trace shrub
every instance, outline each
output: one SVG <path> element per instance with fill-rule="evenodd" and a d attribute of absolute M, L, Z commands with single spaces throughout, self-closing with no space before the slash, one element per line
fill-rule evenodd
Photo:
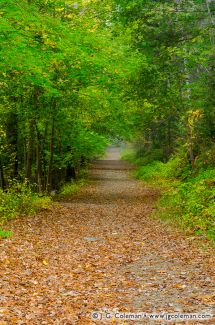
<path fill-rule="evenodd" d="M 127 161 L 131 163 L 134 163 L 136 155 L 134 151 L 131 149 L 128 149 L 124 150 L 121 156 L 121 159 Z"/>
<path fill-rule="evenodd" d="M 215 241 L 215 169 L 209 168 L 204 170 L 196 171 L 197 175 L 194 175 L 189 165 L 186 165 L 181 157 L 174 157 L 166 163 L 162 163 L 161 161 L 155 161 L 147 165 L 140 167 L 135 174 L 137 178 L 150 182 L 157 185 L 165 185 L 166 189 L 160 201 L 160 206 L 164 207 L 162 215 L 162 218 L 176 222 L 183 228 L 197 234 Z"/>
<path fill-rule="evenodd" d="M 26 182 L 22 184 L 17 182 L 13 182 L 6 192 L 0 189 L 0 224 L 3 224 L 5 220 L 11 219 L 17 216 L 28 215 L 32 215 L 42 209 L 49 209 L 50 207 L 51 199 L 47 196 L 40 196 L 32 191 Z"/>
<path fill-rule="evenodd" d="M 165 170 L 164 165 L 162 162 L 158 161 L 155 161 L 145 166 L 140 167 L 136 173 L 136 177 L 143 180 L 153 180 L 158 179 L 162 177 L 165 177 Z"/>
<path fill-rule="evenodd" d="M 185 182 L 183 182 L 177 186 L 177 188 L 168 192 L 164 194 L 161 200 L 161 205 L 165 207 L 165 212 L 164 214 L 165 218 L 175 219 L 184 229 L 187 229 L 199 235 L 205 236 L 210 239 L 215 240 L 215 190 L 214 186 L 215 182 L 215 170 L 210 169 L 201 172 L 195 177 L 191 177 Z"/>
<path fill-rule="evenodd" d="M 85 179 L 81 179 L 77 181 L 73 181 L 62 186 L 58 195 L 56 195 L 60 198 L 65 197 L 67 197 L 77 192 L 80 188 L 86 184 L 86 180 Z"/>

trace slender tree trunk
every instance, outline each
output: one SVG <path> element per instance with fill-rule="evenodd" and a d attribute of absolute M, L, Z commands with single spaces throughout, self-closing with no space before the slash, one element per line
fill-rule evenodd
<path fill-rule="evenodd" d="M 189 156 L 191 165 L 194 170 L 195 164 L 195 158 L 193 150 L 193 144 L 192 131 L 189 124 L 188 120 L 187 118 L 186 127 L 187 134 L 188 146 Z"/>
<path fill-rule="evenodd" d="M 54 149 L 54 145 L 55 127 L 55 117 L 54 117 L 56 105 L 56 101 L 57 100 L 53 99 L 51 104 L 52 106 L 52 123 L 51 127 L 50 142 L 50 147 L 49 151 L 50 155 L 48 167 L 47 180 L 46 189 L 48 193 L 51 190 L 52 186 L 52 173 L 53 165 Z"/>
<path fill-rule="evenodd" d="M 42 182 L 42 158 L 41 141 L 41 136 L 38 130 L 37 131 L 37 137 L 36 154 L 36 162 L 37 178 L 38 192 L 41 193 L 43 189 Z"/>
<path fill-rule="evenodd" d="M 195 159 L 193 149 L 193 142 L 192 131 L 191 131 L 188 119 L 187 117 L 185 124 L 186 132 L 186 136 L 188 145 L 188 149 L 189 157 L 192 168 L 194 168 L 195 163 Z M 185 112 L 185 106 L 182 91 L 180 83 L 179 84 L 179 89 L 180 103 L 182 110 L 182 112 Z"/>
<path fill-rule="evenodd" d="M 214 25 L 214 20 L 210 9 L 210 5 L 209 0 L 205 0 L 206 2 L 207 9 L 210 22 L 213 27 Z M 214 45 L 214 28 L 212 28 L 210 32 L 210 40 L 212 45 Z"/>
<path fill-rule="evenodd" d="M 167 157 L 169 160 L 170 155 L 172 152 L 172 139 L 171 124 L 171 117 L 168 117 L 167 132 Z"/>
<path fill-rule="evenodd" d="M 185 75 L 185 83 L 187 87 L 186 94 L 187 95 L 183 95 L 182 90 L 182 86 L 180 80 L 181 79 L 178 79 L 178 83 L 180 102 L 182 110 L 183 113 L 186 114 L 187 107 L 189 107 L 191 98 L 190 80 L 190 76 L 188 71 L 187 69 L 186 60 L 184 59 L 182 63 L 183 65 L 182 71 Z M 195 157 L 193 149 L 194 144 L 193 141 L 193 136 L 191 126 L 189 125 L 189 121 L 187 116 L 185 124 L 186 132 L 186 137 L 188 146 L 188 150 L 189 158 L 192 168 L 194 169 L 195 165 Z M 186 103 L 184 103 L 185 101 L 186 99 Z"/>
<path fill-rule="evenodd" d="M 29 180 L 30 181 L 32 177 L 32 165 L 33 159 L 34 141 L 34 129 L 35 123 L 33 119 L 31 119 L 30 124 L 30 131 L 27 148 L 26 149 L 27 152 L 26 153 L 25 176 L 25 178 Z"/>
<path fill-rule="evenodd" d="M 11 112 L 9 115 L 7 125 L 7 140 L 9 145 L 11 149 L 11 153 L 12 169 L 12 177 L 15 177 L 15 179 L 18 175 L 18 122 L 17 113 L 15 112 Z"/>
<path fill-rule="evenodd" d="M 6 186 L 5 182 L 4 173 L 3 166 L 1 160 L 0 161 L 0 185 L 3 190 L 4 190 Z"/>
<path fill-rule="evenodd" d="M 29 132 L 29 136 L 27 148 L 27 157 L 25 172 L 25 176 L 30 182 L 32 178 L 32 165 L 35 158 L 35 132 L 37 131 L 36 128 L 36 116 L 39 106 L 39 99 L 40 91 L 39 87 L 36 87 L 35 85 L 35 87 L 32 100 L 32 104 L 34 109 L 32 113 L 33 115 L 34 116 L 30 119 Z M 37 152 L 36 153 L 36 160 L 37 158 Z M 37 147 L 36 150 L 37 151 Z"/>
<path fill-rule="evenodd" d="M 58 148 L 60 160 L 62 161 L 62 150 L 63 152 L 62 145 L 62 137 L 61 130 L 59 130 L 59 146 Z M 64 170 L 61 166 L 59 172 L 59 177 L 60 183 L 61 185 L 64 181 L 65 177 L 65 172 L 64 174 L 65 168 Z"/>

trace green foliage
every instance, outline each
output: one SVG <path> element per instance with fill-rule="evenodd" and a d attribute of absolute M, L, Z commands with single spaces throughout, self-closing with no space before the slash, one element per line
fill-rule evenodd
<path fill-rule="evenodd" d="M 17 216 L 32 215 L 41 210 L 50 208 L 51 200 L 48 196 L 39 196 L 31 190 L 27 184 L 15 182 L 9 187 L 8 191 L 4 191 L 0 189 L 0 224 L 3 224 L 7 220 L 11 219 Z"/>
<path fill-rule="evenodd" d="M 139 159 L 138 158 L 133 160 L 139 167 L 136 173 L 136 177 L 140 179 L 148 181 L 155 182 L 155 184 L 162 183 L 167 183 L 165 182 L 174 180 L 179 177 L 183 177 L 186 172 L 186 167 L 184 161 L 181 157 L 175 156 L 170 159 L 167 163 L 164 163 L 160 161 L 156 161 L 156 160 L 150 163 L 143 166 L 141 166 L 142 163 L 144 159 L 143 160 Z"/>
<path fill-rule="evenodd" d="M 138 55 L 131 52 L 126 37 L 120 36 L 113 38 L 112 31 L 104 21 L 109 16 L 110 5 L 106 4 L 107 12 L 106 17 L 95 13 L 101 13 L 100 4 L 94 1 L 80 1 L 75 5 L 60 1 L 28 1 L 22 0 L 16 3 L 11 0 L 2 2 L 0 35 L 1 43 L 0 54 L 3 59 L 0 63 L 0 83 L 1 87 L 0 98 L 0 133 L 3 137 L 0 142 L 0 158 L 1 188 L 8 188 L 8 178 L 18 178 L 23 181 L 26 177 L 30 183 L 37 184 L 38 192 L 49 191 L 68 180 L 71 168 L 78 173 L 82 164 L 88 161 L 93 157 L 102 154 L 107 143 L 107 138 L 128 136 L 129 131 L 130 111 L 122 100 L 124 93 L 124 86 L 129 76 L 135 73 L 138 62 Z"/>
<path fill-rule="evenodd" d="M 167 1 L 135 0 L 121 1 L 115 0 L 119 8 L 115 18 L 123 27 L 131 30 L 131 41 L 133 48 L 137 50 L 142 57 L 144 63 L 131 83 L 138 103 L 134 116 L 134 123 L 136 124 L 135 143 L 136 154 L 126 158 L 138 165 L 137 177 L 153 184 L 165 186 L 167 192 L 162 199 L 165 216 L 183 227 L 208 238 L 214 239 L 214 169 L 215 165 L 214 156 L 215 112 L 214 77 L 214 3 L 210 1 Z"/>
<path fill-rule="evenodd" d="M 134 148 L 132 151 L 130 150 L 124 152 L 122 156 L 122 159 L 125 160 L 129 161 L 129 162 L 134 164 L 138 166 L 144 166 L 149 164 L 155 161 L 159 161 L 159 158 L 163 157 L 159 149 L 150 150 L 148 153 L 145 152 L 143 148 L 140 148 L 135 152 Z"/>
<path fill-rule="evenodd" d="M 49 193 L 53 189 L 59 189 L 62 184 L 76 178 L 92 159 L 102 154 L 110 139 L 135 139 L 135 153 L 128 153 L 123 157 L 140 166 L 136 177 L 156 183 L 177 184 L 173 179 L 178 178 L 185 181 L 177 189 L 176 197 L 185 199 L 186 210 L 183 215 L 193 216 L 199 225 L 200 210 L 208 221 L 212 212 L 210 202 L 205 213 L 210 190 L 211 179 L 207 172 L 200 171 L 215 167 L 215 158 L 214 136 L 215 132 L 214 59 L 214 5 L 210 0 L 208 8 L 205 1 L 125 0 L 102 1 L 90 0 L 71 3 L 67 1 L 23 0 L 18 1 L 9 0 L 1 2 L 0 50 L 0 144 L 0 209 L 3 219 L 35 212 L 38 208 L 49 204 L 49 199 L 35 194 L 25 183 L 25 179 L 34 186 L 35 191 L 39 193 Z M 77 189 L 78 184 L 72 183 L 62 188 L 61 192 L 68 195 Z M 20 183 L 10 186 L 10 180 L 18 179 Z M 178 208 L 183 204 L 179 199 Z"/>
<path fill-rule="evenodd" d="M 87 130 L 79 125 L 78 127 L 74 127 L 73 131 L 71 134 L 70 142 L 69 142 L 72 148 L 71 152 L 68 152 L 67 156 L 65 156 L 66 162 L 67 164 L 69 160 L 70 162 L 78 167 L 81 157 L 83 157 L 87 160 L 89 160 L 93 157 L 99 156 L 103 154 L 105 150 L 108 143 L 107 139 L 103 136 L 96 133 L 97 132 Z"/>
<path fill-rule="evenodd" d="M 12 236 L 12 232 L 10 231 L 6 231 L 0 228 L 0 238 L 8 238 Z"/>
<path fill-rule="evenodd" d="M 77 181 L 73 181 L 69 183 L 64 184 L 60 190 L 59 194 L 56 196 L 59 198 L 65 198 L 70 196 L 75 193 L 79 191 L 79 189 L 85 185 L 86 185 L 87 182 L 86 179 L 80 179 Z"/>
<path fill-rule="evenodd" d="M 198 157 L 196 158 L 195 165 L 198 170 L 202 168 L 202 167 L 204 168 L 208 166 L 208 167 L 212 167 L 215 166 L 215 144 L 212 144 L 209 149 L 208 147 L 207 150 L 202 150 L 202 151 Z"/>
<path fill-rule="evenodd" d="M 171 1 L 133 0 L 123 1 L 115 0 L 117 7 L 115 14 L 116 21 L 125 29 L 131 31 L 131 46 L 138 52 L 142 59 L 142 64 L 139 68 L 134 78 L 130 79 L 130 89 L 132 89 L 137 103 L 133 118 L 136 127 L 135 134 L 137 145 L 137 151 L 140 155 L 140 159 L 144 165 L 156 160 L 165 162 L 182 147 L 186 154 L 184 158 L 193 168 L 202 162 L 205 166 L 214 166 L 214 155 L 210 155 L 211 149 L 214 145 L 215 119 L 214 103 L 215 105 L 214 87 L 214 3 L 210 1 Z M 209 159 L 203 156 L 204 152 L 209 154 Z"/>
<path fill-rule="evenodd" d="M 215 169 L 210 169 L 202 170 L 195 176 L 191 174 L 189 169 L 185 165 L 183 168 L 183 163 L 179 157 L 176 157 L 171 159 L 166 163 L 155 161 L 148 165 L 140 167 L 139 168 L 136 173 L 136 177 L 143 180 L 159 186 L 164 186 L 165 190 L 158 206 L 158 215 L 162 218 L 180 226 L 185 230 L 207 238 L 211 240 L 215 240 Z M 186 180 L 181 180 L 186 176 Z"/>
<path fill-rule="evenodd" d="M 168 173 L 168 168 L 167 170 L 165 164 L 159 161 L 155 161 L 150 164 L 139 168 L 139 169 L 136 174 L 136 177 L 143 180 L 152 180 L 153 182 L 154 178 L 156 181 L 161 178 L 161 179 L 166 178 L 166 177 Z"/>
<path fill-rule="evenodd" d="M 182 183 L 175 188 L 166 193 L 161 200 L 161 204 L 165 207 L 164 214 L 165 218 L 169 218 L 183 227 L 183 229 L 188 230 L 196 234 L 210 239 L 215 241 L 215 170 L 210 169 L 200 172 L 198 176 L 191 178 L 187 181 Z"/>
<path fill-rule="evenodd" d="M 136 155 L 134 150 L 132 149 L 125 148 L 127 149 L 123 150 L 122 154 L 121 155 L 121 159 L 127 161 L 131 163 L 135 163 L 135 159 Z"/>

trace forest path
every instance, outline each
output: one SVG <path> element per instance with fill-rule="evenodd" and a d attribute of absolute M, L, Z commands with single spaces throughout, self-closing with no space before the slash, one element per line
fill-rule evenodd
<path fill-rule="evenodd" d="M 45 211 L 32 218 L 19 218 L 10 222 L 15 236 L 0 242 L 1 263 L 0 274 L 0 324 L 69 324 L 123 324 L 123 321 L 119 319 L 112 323 L 106 319 L 92 320 L 91 311 L 103 312 L 107 310 L 113 312 L 117 310 L 125 312 L 168 313 L 213 313 L 215 302 L 213 257 L 208 253 L 200 252 L 193 244 L 193 240 L 172 231 L 163 223 L 150 217 L 159 194 L 157 190 L 129 177 L 128 164 L 117 161 L 119 154 L 113 147 L 103 161 L 97 161 L 92 168 L 90 184 L 68 200 L 57 205 L 49 212 Z M 152 321 L 146 318 L 138 321 L 125 321 L 130 324 L 168 324 L 167 320 Z M 215 319 L 207 321 L 176 322 L 178 324 L 215 324 Z M 176 324 L 175 320 L 170 324 Z"/>

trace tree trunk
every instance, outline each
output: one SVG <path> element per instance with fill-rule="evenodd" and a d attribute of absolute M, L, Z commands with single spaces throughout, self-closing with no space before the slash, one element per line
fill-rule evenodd
<path fill-rule="evenodd" d="M 14 111 L 9 114 L 7 125 L 7 140 L 10 147 L 11 152 L 12 170 L 12 177 L 15 177 L 15 179 L 18 175 L 18 122 L 17 113 Z"/>
<path fill-rule="evenodd" d="M 188 117 L 186 120 L 186 128 L 187 132 L 188 146 L 190 162 L 193 169 L 194 169 L 195 166 L 194 165 L 195 160 L 194 156 L 193 147 L 193 140 L 191 126 L 190 128 Z M 188 105 L 189 105 L 191 96 L 190 81 L 190 76 L 187 68 L 187 64 L 185 58 L 184 61 L 184 65 L 185 77 L 187 88 L 187 92 L 186 96 L 188 101 Z"/>
<path fill-rule="evenodd" d="M 50 191 L 52 187 L 52 174 L 53 164 L 54 148 L 54 144 L 55 126 L 55 120 L 54 116 L 56 105 L 56 101 L 54 98 L 51 103 L 52 107 L 52 123 L 51 127 L 50 142 L 50 150 L 49 148 L 50 155 L 48 167 L 47 180 L 46 188 L 47 192 L 51 192 Z"/>
<path fill-rule="evenodd" d="M 61 162 L 63 158 L 62 157 L 62 151 L 63 153 L 62 144 L 62 137 L 61 130 L 59 130 L 59 145 L 58 149 L 60 160 Z M 60 184 L 64 184 L 63 183 L 65 179 L 65 169 L 60 166 L 59 175 L 59 180 Z"/>
<path fill-rule="evenodd" d="M 172 152 L 172 139 L 171 124 L 171 118 L 169 115 L 167 123 L 167 158 L 168 160 Z"/>
<path fill-rule="evenodd" d="M 187 119 L 186 126 L 187 135 L 188 145 L 189 157 L 192 168 L 194 169 L 195 165 L 195 159 L 193 149 L 193 145 L 192 132 L 190 127 L 189 124 L 188 120 Z"/>
<path fill-rule="evenodd" d="M 1 160 L 0 161 L 0 185 L 3 190 L 4 190 L 6 186 L 4 177 L 4 173 L 3 166 Z"/>
<path fill-rule="evenodd" d="M 42 158 L 41 141 L 41 136 L 38 130 L 37 131 L 37 137 L 36 154 L 36 162 L 37 178 L 38 192 L 41 193 L 43 189 L 42 182 Z"/>
<path fill-rule="evenodd" d="M 210 9 L 210 5 L 209 0 L 206 0 L 206 4 L 209 18 L 210 22 L 213 27 L 211 31 L 210 32 L 210 40 L 212 45 L 214 45 L 214 21 L 211 10 Z"/>
<path fill-rule="evenodd" d="M 33 119 L 30 122 L 30 131 L 27 148 L 26 149 L 27 152 L 26 153 L 25 176 L 25 178 L 31 181 L 32 175 L 32 165 L 33 159 L 34 141 L 34 129 L 35 123 Z"/>

